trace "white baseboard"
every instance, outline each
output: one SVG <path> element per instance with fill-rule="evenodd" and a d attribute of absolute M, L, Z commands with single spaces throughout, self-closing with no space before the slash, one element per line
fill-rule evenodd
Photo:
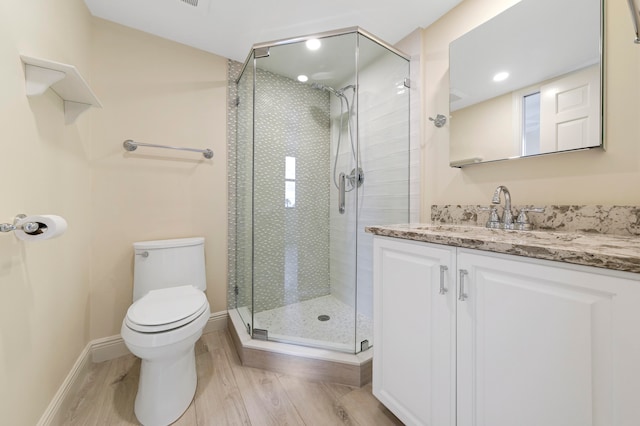
<path fill-rule="evenodd" d="M 116 335 L 108 337 L 94 340 L 90 342 L 90 354 L 93 363 L 98 363 L 114 359 L 126 355 L 131 354 L 120 335 Z"/>
<path fill-rule="evenodd" d="M 52 400 L 37 424 L 38 426 L 63 425 L 63 415 L 68 412 L 70 403 L 77 396 L 84 381 L 91 368 L 90 355 L 91 342 L 83 350 L 76 361 L 71 370 L 54 396 Z"/>
<path fill-rule="evenodd" d="M 69 410 L 69 405 L 77 395 L 91 368 L 91 364 L 111 360 L 126 355 L 131 354 L 120 335 L 116 335 L 94 340 L 88 343 L 79 356 L 74 365 L 55 395 L 37 424 L 39 426 L 55 426 L 63 424 L 63 417 Z M 227 326 L 228 311 L 221 311 L 212 313 L 202 333 L 224 330 Z"/>
<path fill-rule="evenodd" d="M 123 340 L 120 335 L 117 335 L 95 340 L 91 342 L 91 353 L 92 361 L 95 363 L 111 360 L 130 353 Z M 211 315 L 203 330 L 203 334 L 226 329 L 227 325 L 228 313 L 227 311 L 221 311 L 210 314 Z"/>
<path fill-rule="evenodd" d="M 228 315 L 228 311 L 222 311 L 218 312 L 212 313 L 203 331 L 203 334 L 210 333 L 210 332 L 223 330 L 227 328 Z"/>

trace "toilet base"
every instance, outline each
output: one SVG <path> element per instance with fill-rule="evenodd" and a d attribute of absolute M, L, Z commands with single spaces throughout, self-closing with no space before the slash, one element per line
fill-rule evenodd
<path fill-rule="evenodd" d="M 190 338 L 188 344 L 184 341 L 174 352 L 160 358 L 154 358 L 148 359 L 142 358 L 138 390 L 135 401 L 135 413 L 138 420 L 145 426 L 161 426 L 168 425 L 179 419 L 189 406 L 195 394 L 197 383 L 197 378 L 195 358 L 195 343 L 203 332 L 200 332 Z"/>

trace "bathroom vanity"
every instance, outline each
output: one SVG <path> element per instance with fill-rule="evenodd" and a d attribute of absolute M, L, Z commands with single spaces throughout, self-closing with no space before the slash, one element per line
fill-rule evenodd
<path fill-rule="evenodd" d="M 608 426 L 637 425 L 640 418 L 640 238 L 636 236 L 566 233 L 539 231 L 511 231 L 452 225 L 403 225 L 366 228 L 374 236 L 374 341 L 373 394 L 407 425 L 468 426 L 576 426 L 597 425 Z"/>

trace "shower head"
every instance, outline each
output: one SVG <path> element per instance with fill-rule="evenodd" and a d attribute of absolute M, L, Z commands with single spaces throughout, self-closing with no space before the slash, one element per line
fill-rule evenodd
<path fill-rule="evenodd" d="M 332 93 L 337 96 L 341 96 L 342 93 L 337 91 L 333 88 L 329 86 L 324 85 L 320 83 L 315 82 L 311 84 L 311 88 L 318 90 L 328 91 L 328 92 Z"/>
<path fill-rule="evenodd" d="M 350 89 L 354 89 L 355 91 L 356 86 L 354 85 L 348 85 L 344 87 L 337 90 L 332 87 L 319 83 L 315 82 L 310 84 L 313 89 L 327 91 L 334 94 L 335 96 L 342 97 L 344 96 L 344 91 Z"/>

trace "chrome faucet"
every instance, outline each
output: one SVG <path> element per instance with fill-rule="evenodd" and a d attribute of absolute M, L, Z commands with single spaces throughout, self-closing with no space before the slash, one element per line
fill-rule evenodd
<path fill-rule="evenodd" d="M 492 200 L 492 204 L 500 204 L 500 194 L 503 193 L 505 201 L 504 209 L 501 222 L 501 227 L 504 229 L 514 229 L 513 220 L 513 214 L 511 208 L 511 198 L 510 193 L 506 186 L 501 185 L 497 187 L 494 193 Z"/>

